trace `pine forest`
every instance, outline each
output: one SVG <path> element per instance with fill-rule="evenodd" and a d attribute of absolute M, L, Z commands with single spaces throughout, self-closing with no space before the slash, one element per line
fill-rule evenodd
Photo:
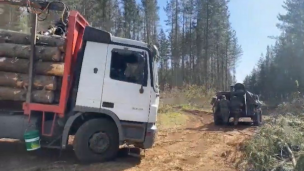
<path fill-rule="evenodd" d="M 158 62 L 159 68 L 159 82 L 161 89 L 167 88 L 180 87 L 187 85 L 194 85 L 203 86 L 208 89 L 223 90 L 227 90 L 230 85 L 235 82 L 235 70 L 238 61 L 242 53 L 242 49 L 238 42 L 236 34 L 229 21 L 228 0 L 168 0 L 164 9 L 160 9 L 157 4 L 157 0 L 63 0 L 70 8 L 78 10 L 90 23 L 94 27 L 108 31 L 116 36 L 123 37 L 155 44 L 159 48 L 160 54 L 160 58 Z M 20 31 L 29 32 L 29 18 L 26 9 L 18 8 L 11 6 L 4 7 L 2 4 L 2 10 L 6 10 L 1 15 L 0 28 Z M 57 15 L 50 12 L 49 17 L 40 20 L 46 20 L 39 23 L 38 29 L 46 29 Z M 161 10 L 166 13 L 165 21 L 161 21 L 159 14 Z M 160 22 L 165 22 L 166 25 L 162 27 Z"/>

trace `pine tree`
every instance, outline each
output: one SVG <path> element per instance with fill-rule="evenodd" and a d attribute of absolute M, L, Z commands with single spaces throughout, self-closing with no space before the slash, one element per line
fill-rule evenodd
<path fill-rule="evenodd" d="M 159 49 L 160 57 L 161 57 L 159 62 L 160 62 L 159 78 L 160 83 L 160 87 L 163 89 L 165 86 L 166 80 L 170 79 L 169 78 L 169 72 L 168 74 L 169 69 L 168 65 L 169 57 L 169 42 L 163 29 L 160 30 L 158 41 L 159 39 L 158 45 L 159 43 Z"/>
<path fill-rule="evenodd" d="M 227 90 L 231 84 L 235 82 L 235 68 L 239 59 L 242 54 L 242 49 L 238 42 L 236 34 L 229 22 L 228 0 L 168 0 L 165 9 L 167 16 L 166 22 L 168 30 L 162 29 L 159 25 L 159 8 L 157 5 L 157 0 L 86 0 L 61 0 L 69 6 L 71 10 L 78 10 L 92 26 L 112 33 L 113 35 L 152 43 L 157 45 L 160 51 L 161 57 L 159 60 L 160 68 L 159 72 L 160 84 L 163 89 L 167 83 L 171 87 L 180 87 L 186 84 L 194 84 L 208 88 L 214 88 L 218 90 Z M 60 16 L 56 14 L 51 14 L 45 21 L 40 23 L 39 29 L 45 30 L 55 18 Z M 28 21 L 28 17 L 20 17 L 19 29 L 25 30 Z M 4 13 L 5 17 L 0 18 L 0 27 L 11 23 L 7 20 L 10 13 Z M 289 41 L 285 37 L 284 41 Z M 19 17 L 17 14 L 13 17 Z M 14 18 L 13 21 L 18 21 Z"/>
<path fill-rule="evenodd" d="M 262 96 L 264 100 L 275 101 L 280 101 L 289 100 L 293 93 L 299 91 L 303 93 L 304 91 L 304 69 L 302 65 L 304 61 L 304 48 L 303 44 L 304 36 L 304 25 L 302 20 L 298 20 L 301 18 L 304 18 L 304 1 L 300 0 L 286 0 L 283 7 L 286 9 L 287 13 L 283 15 L 279 14 L 278 18 L 280 22 L 277 26 L 282 30 L 282 34 L 277 39 L 275 46 L 273 47 L 268 46 L 266 50 L 265 60 L 259 62 L 258 69 L 259 67 L 258 74 L 259 76 L 258 81 L 258 85 L 259 91 L 263 94 Z M 247 84 L 248 84 L 248 78 L 252 79 L 255 75 L 250 74 L 246 80 Z M 248 85 L 251 89 L 253 91 L 252 86 L 253 88 L 252 82 Z"/>

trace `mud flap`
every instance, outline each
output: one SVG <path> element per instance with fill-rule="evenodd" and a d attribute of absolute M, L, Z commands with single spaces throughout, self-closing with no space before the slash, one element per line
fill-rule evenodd
<path fill-rule="evenodd" d="M 137 148 L 138 149 L 130 148 L 129 146 L 128 151 L 128 155 L 136 158 L 140 158 L 145 157 L 145 149 L 143 150 L 143 154 L 141 154 L 141 149 Z"/>

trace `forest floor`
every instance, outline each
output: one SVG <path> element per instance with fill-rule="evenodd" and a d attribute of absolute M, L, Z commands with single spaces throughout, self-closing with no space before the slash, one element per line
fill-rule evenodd
<path fill-rule="evenodd" d="M 255 131 L 256 127 L 251 126 L 249 122 L 241 122 L 239 126 L 214 126 L 212 113 L 200 110 L 178 109 L 178 111 L 159 115 L 159 132 L 155 146 L 151 149 L 146 151 L 144 156 L 138 158 L 130 156 L 122 155 L 115 161 L 112 162 L 86 165 L 77 164 L 73 151 L 63 151 L 59 158 L 59 151 L 53 150 L 41 150 L 38 156 L 26 152 L 23 144 L 14 143 L 4 139 L 0 144 L 0 170 L 23 171 L 124 171 L 122 170 L 131 171 L 224 171 L 237 171 L 236 166 L 242 158 L 242 154 L 241 150 L 242 144 L 246 139 L 251 137 Z"/>

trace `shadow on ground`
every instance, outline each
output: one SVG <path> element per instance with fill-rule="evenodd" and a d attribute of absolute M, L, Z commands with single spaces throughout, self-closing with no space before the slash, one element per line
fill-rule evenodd
<path fill-rule="evenodd" d="M 17 142 L 6 142 L 0 141 L 0 170 L 19 171 L 93 171 L 97 170 L 108 171 L 119 171 L 128 169 L 140 164 L 141 159 L 127 155 L 126 149 L 121 149 L 116 160 L 111 162 L 100 163 L 90 164 L 84 165 L 79 163 L 75 157 L 73 150 L 67 150 L 60 152 L 60 150 L 50 149 L 42 149 L 38 151 L 32 152 L 27 152 L 23 143 Z"/>
<path fill-rule="evenodd" d="M 251 122 L 239 122 L 238 125 L 235 126 L 231 121 L 228 125 L 220 125 L 218 126 L 213 124 L 215 123 L 210 123 L 205 125 L 200 129 L 202 129 L 206 131 L 212 131 L 210 132 L 214 131 L 229 132 L 237 130 L 239 131 L 247 129 L 251 127 L 254 127 Z"/>
<path fill-rule="evenodd" d="M 237 130 L 237 131 L 241 131 L 247 129 L 251 127 L 255 127 L 249 122 L 238 122 L 240 123 L 236 126 L 233 125 L 233 123 L 229 123 L 229 125 L 219 125 L 221 126 L 214 125 L 213 121 L 212 123 L 205 124 L 205 125 L 194 128 L 187 128 L 187 130 L 205 131 L 214 132 L 229 132 Z"/>
<path fill-rule="evenodd" d="M 219 125 L 221 126 L 214 125 L 212 113 L 207 112 L 203 111 L 195 110 L 183 110 L 185 113 L 191 115 L 196 116 L 196 119 L 199 119 L 202 124 L 203 125 L 193 128 L 187 128 L 187 130 L 205 131 L 214 132 L 229 132 L 237 130 L 237 131 L 241 131 L 249 128 L 255 126 L 253 126 L 251 121 L 240 121 L 237 126 L 234 126 L 232 121 L 227 125 Z M 244 118 L 243 118 L 241 119 L 246 119 Z"/>

